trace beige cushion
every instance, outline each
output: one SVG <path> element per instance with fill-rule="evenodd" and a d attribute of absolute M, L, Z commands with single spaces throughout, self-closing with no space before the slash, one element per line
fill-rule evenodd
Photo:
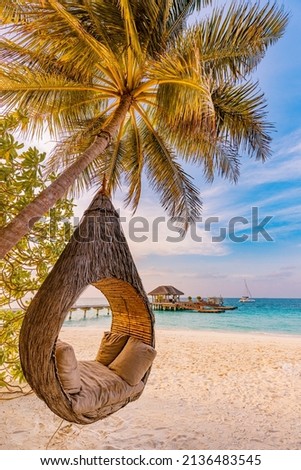
<path fill-rule="evenodd" d="M 144 387 L 143 382 L 139 382 L 135 387 L 132 387 L 116 374 L 108 368 L 99 362 L 95 361 L 79 361 L 78 365 L 81 377 L 81 381 L 82 387 L 79 393 L 71 397 L 73 410 L 77 413 L 81 413 L 91 417 L 97 416 L 97 410 L 112 407 L 113 410 L 118 404 L 123 405 L 128 401 L 137 398 L 141 393 Z"/>
<path fill-rule="evenodd" d="M 56 360 L 58 371 L 59 377 L 64 390 L 70 394 L 75 394 L 79 392 L 81 388 L 81 382 L 80 375 L 76 358 L 73 348 L 70 344 L 58 340 L 56 346 Z"/>
<path fill-rule="evenodd" d="M 131 336 L 120 353 L 113 362 L 108 367 L 112 370 L 130 385 L 133 386 L 137 385 L 150 367 L 156 355 L 156 352 L 154 348 Z"/>
<path fill-rule="evenodd" d="M 128 335 L 119 334 L 117 333 L 105 332 L 100 345 L 96 358 L 96 360 L 106 366 L 110 364 L 118 355 L 124 347 L 129 337 Z"/>

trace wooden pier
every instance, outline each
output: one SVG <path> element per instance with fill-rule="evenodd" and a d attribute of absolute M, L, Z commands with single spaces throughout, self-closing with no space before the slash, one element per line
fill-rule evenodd
<path fill-rule="evenodd" d="M 164 310 L 174 311 L 191 310 L 198 311 L 206 307 L 211 308 L 209 309 L 214 309 L 215 306 L 211 304 L 210 305 L 202 302 L 189 302 L 181 301 L 179 302 L 153 302 L 152 305 L 153 310 L 161 310 L 166 311 Z"/>
<path fill-rule="evenodd" d="M 153 310 L 164 311 L 182 311 L 186 310 L 195 311 L 202 313 L 221 313 L 227 310 L 233 310 L 238 308 L 235 306 L 227 306 L 215 304 L 211 301 L 207 302 L 203 300 L 199 302 L 189 301 L 165 302 L 152 302 L 151 305 Z M 104 304 L 100 305 L 76 305 L 70 309 L 68 316 L 68 320 L 72 320 L 72 313 L 79 310 L 83 310 L 83 318 L 86 319 L 88 310 L 92 310 L 96 312 L 96 317 L 99 317 L 100 310 L 107 309 L 107 315 L 111 315 L 111 310 L 109 304 Z"/>
<path fill-rule="evenodd" d="M 235 306 L 224 306 L 221 304 L 215 304 L 211 302 L 202 301 L 200 302 L 178 301 L 180 302 L 155 302 L 151 303 L 153 310 L 170 311 L 182 311 L 184 310 L 197 311 L 201 313 L 221 313 L 227 310 L 233 310 L 238 308 Z"/>
<path fill-rule="evenodd" d="M 111 309 L 109 305 L 107 304 L 104 304 L 100 305 L 76 305 L 70 309 L 68 317 L 69 320 L 72 320 L 72 313 L 76 311 L 81 310 L 83 311 L 83 316 L 85 320 L 87 316 L 87 312 L 90 310 L 96 311 L 96 317 L 99 317 L 99 312 L 103 309 L 107 309 L 107 315 L 110 315 L 111 311 Z"/>
<path fill-rule="evenodd" d="M 168 302 L 153 302 L 151 305 L 153 310 L 163 310 L 163 311 L 167 310 L 171 310 L 175 311 L 180 310 L 186 310 L 182 304 L 181 302 L 174 302 L 176 303 Z"/>

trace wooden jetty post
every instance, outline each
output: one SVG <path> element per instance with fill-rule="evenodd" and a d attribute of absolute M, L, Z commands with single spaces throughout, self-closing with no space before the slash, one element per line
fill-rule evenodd
<path fill-rule="evenodd" d="M 69 311 L 68 319 L 71 320 L 72 320 L 72 314 L 73 312 L 78 310 L 82 310 L 84 315 L 84 319 L 88 318 L 87 317 L 87 312 L 90 310 L 96 310 L 96 317 L 99 317 L 99 312 L 103 309 L 107 309 L 107 315 L 109 315 L 111 310 L 110 307 L 111 306 L 107 304 L 103 304 L 101 305 L 84 305 L 82 306 L 80 305 L 72 307 Z"/>

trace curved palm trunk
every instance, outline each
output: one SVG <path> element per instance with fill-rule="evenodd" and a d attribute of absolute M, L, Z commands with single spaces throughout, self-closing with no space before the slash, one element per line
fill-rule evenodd
<path fill-rule="evenodd" d="M 109 123 L 102 129 L 103 133 L 96 137 L 94 141 L 81 157 L 68 168 L 51 184 L 44 190 L 30 203 L 5 227 L 0 230 L 0 237 L 1 241 L 0 248 L 0 257 L 3 258 L 10 249 L 25 235 L 30 231 L 32 227 L 57 201 L 63 197 L 70 186 L 74 183 L 76 179 L 95 158 L 106 149 L 109 143 L 109 136 L 113 137 L 117 132 L 127 113 L 130 107 L 132 99 L 130 95 L 125 95 L 116 109 Z"/>

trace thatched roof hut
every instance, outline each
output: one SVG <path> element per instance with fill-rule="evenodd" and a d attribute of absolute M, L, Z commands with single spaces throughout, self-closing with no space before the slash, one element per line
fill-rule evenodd
<path fill-rule="evenodd" d="M 152 296 L 152 302 L 171 302 L 169 301 L 175 302 L 179 301 L 181 295 L 185 294 L 173 286 L 159 286 L 147 294 L 151 296 Z"/>

